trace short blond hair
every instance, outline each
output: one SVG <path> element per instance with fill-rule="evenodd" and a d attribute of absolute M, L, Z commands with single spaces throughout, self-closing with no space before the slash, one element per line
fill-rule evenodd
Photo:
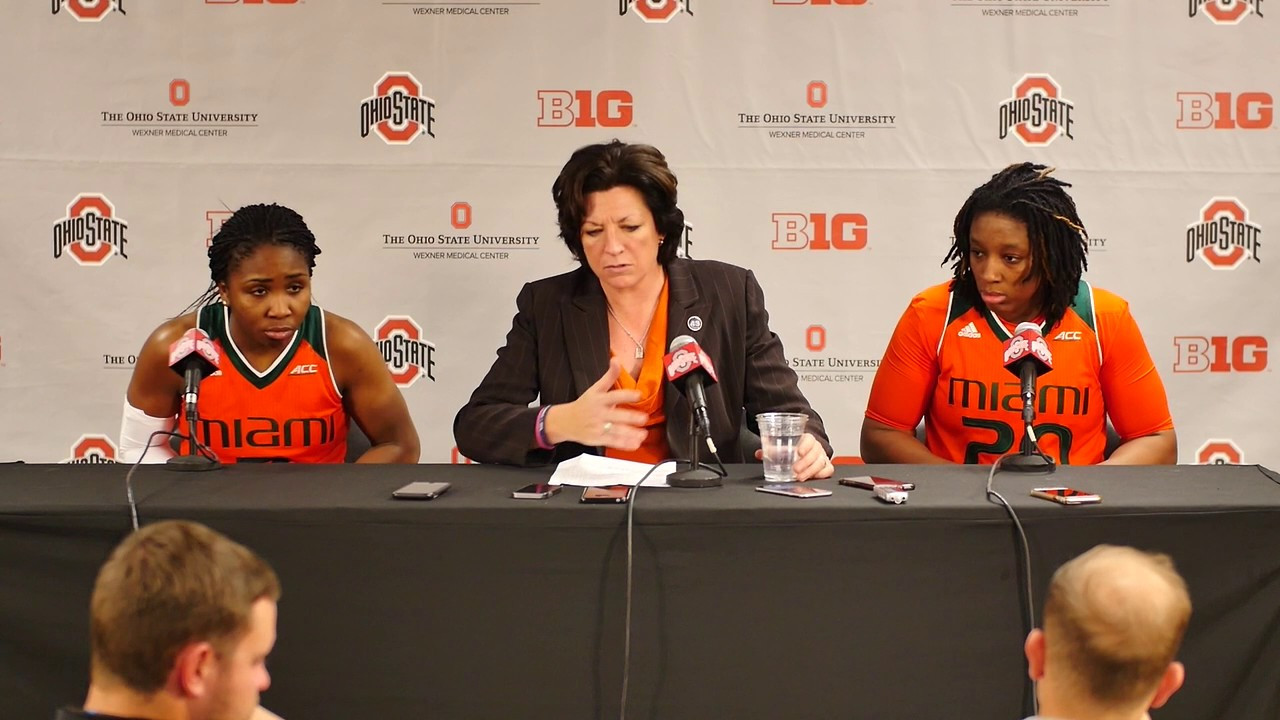
<path fill-rule="evenodd" d="M 1061 566 L 1053 576 L 1044 608 L 1044 626 L 1048 656 L 1097 701 L 1124 706 L 1140 702 L 1155 690 L 1179 648 L 1192 611 L 1186 584 L 1167 555 L 1144 552 L 1128 547 L 1100 545 Z"/>
<path fill-rule="evenodd" d="M 90 623 L 92 672 L 96 682 L 112 677 L 138 693 L 152 693 L 162 688 L 180 649 L 193 642 L 208 641 L 221 653 L 249 629 L 251 606 L 260 599 L 278 600 L 281 593 L 278 579 L 271 567 L 252 551 L 201 524 L 185 521 L 168 521 L 151 524 L 130 535 L 114 550 L 99 572 L 91 598 Z"/>

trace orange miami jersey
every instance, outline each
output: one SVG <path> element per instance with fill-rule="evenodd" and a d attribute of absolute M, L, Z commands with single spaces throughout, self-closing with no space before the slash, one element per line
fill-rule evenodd
<path fill-rule="evenodd" d="M 874 380 L 866 416 L 909 433 L 925 417 L 926 447 L 937 456 L 958 463 L 988 463 L 1018 448 L 1025 433 L 1018 378 L 1002 366 L 1003 346 L 1013 332 L 987 309 L 970 305 L 943 283 L 918 294 L 900 319 Z M 1123 441 L 1173 428 L 1164 387 L 1125 300 L 1081 281 L 1071 307 L 1045 337 L 1053 359 L 1053 368 L 1038 378 L 1034 429 L 1040 450 L 1063 464 L 1094 464 L 1104 460 L 1107 416 Z"/>
<path fill-rule="evenodd" d="M 218 347 L 221 359 L 220 369 L 200 383 L 198 437 L 225 463 L 248 461 L 272 462 L 343 463 L 346 454 L 347 416 L 327 358 L 323 309 L 311 305 L 298 331 L 273 364 L 260 373 L 247 362 L 229 335 L 228 309 L 219 302 L 201 308 L 197 325 L 208 333 Z M 186 432 L 186 418 L 180 420 L 181 432 Z"/>

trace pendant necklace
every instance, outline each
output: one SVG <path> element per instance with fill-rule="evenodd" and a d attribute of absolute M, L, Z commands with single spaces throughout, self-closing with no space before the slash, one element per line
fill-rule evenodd
<path fill-rule="evenodd" d="M 636 338 L 623 324 L 613 310 L 611 304 L 606 301 L 606 306 L 609 314 L 619 326 L 627 336 L 635 345 L 634 359 L 643 359 L 645 356 L 643 343 Z M 648 333 L 652 325 L 653 317 L 653 312 L 656 312 L 658 301 L 656 300 L 652 311 L 651 312 L 649 323 L 644 330 L 643 337 L 647 338 Z M 661 299 L 661 293 L 657 299 Z"/>

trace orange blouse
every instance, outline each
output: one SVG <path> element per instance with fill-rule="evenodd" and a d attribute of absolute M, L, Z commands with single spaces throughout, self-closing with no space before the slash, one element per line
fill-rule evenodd
<path fill-rule="evenodd" d="M 625 366 L 614 385 L 614 389 L 638 390 L 642 397 L 637 403 L 618 406 L 643 412 L 649 417 L 644 424 L 647 434 L 640 447 L 633 451 L 605 448 L 605 456 L 652 464 L 670 458 L 670 450 L 666 440 L 666 420 L 664 408 L 664 378 L 663 359 L 665 355 L 665 340 L 667 332 L 668 286 L 664 283 L 644 346 L 645 353 L 638 378 L 633 378 Z"/>

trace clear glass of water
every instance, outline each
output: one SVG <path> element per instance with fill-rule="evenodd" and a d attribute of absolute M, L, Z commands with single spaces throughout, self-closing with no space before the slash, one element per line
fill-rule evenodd
<path fill-rule="evenodd" d="M 808 419 L 807 413 L 791 413 L 769 412 L 756 415 L 761 436 L 765 482 L 795 482 L 794 466 L 798 441 L 805 431 Z"/>

